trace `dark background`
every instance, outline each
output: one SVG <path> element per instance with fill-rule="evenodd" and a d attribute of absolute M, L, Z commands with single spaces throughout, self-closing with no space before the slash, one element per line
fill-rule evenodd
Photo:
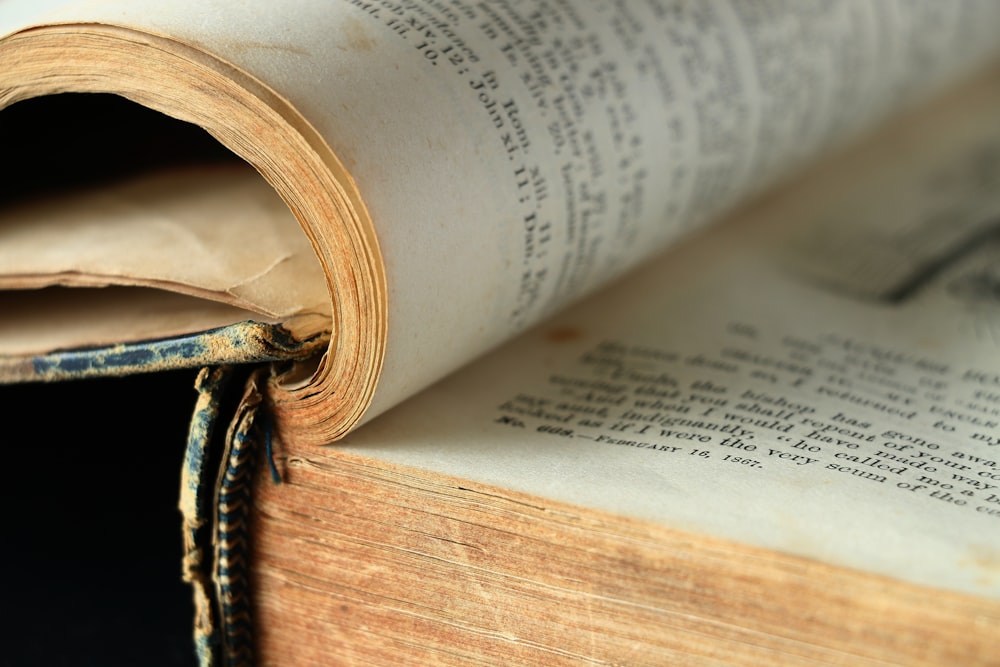
<path fill-rule="evenodd" d="M 0 386 L 0 403 L 5 423 L 2 439 L 3 549 L 6 566 L 0 589 L 4 640 L 0 660 L 2 665 L 195 665 L 191 636 L 193 612 L 189 587 L 181 581 L 182 542 L 177 504 L 188 421 L 195 402 L 194 371 L 175 371 L 162 374 L 50 384 Z"/>
<path fill-rule="evenodd" d="M 0 665 L 194 665 L 191 636 L 192 608 L 188 586 L 180 581 L 182 548 L 178 494 L 188 421 L 195 402 L 194 371 L 177 371 L 150 376 L 0 387 L 3 516 L 2 549 L 5 572 L 0 585 L 3 637 Z M 0 191 L 0 209 L 55 191 L 84 188 L 171 165 L 232 160 L 236 158 L 202 130 L 110 95 L 67 94 L 22 101 L 2 111 L 0 140 L 7 168 Z"/>

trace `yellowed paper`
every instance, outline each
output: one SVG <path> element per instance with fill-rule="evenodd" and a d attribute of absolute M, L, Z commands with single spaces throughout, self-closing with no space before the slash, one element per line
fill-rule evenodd
<path fill-rule="evenodd" d="M 177 87 L 161 90 L 128 67 L 111 67 L 107 80 L 69 71 L 64 85 L 115 91 L 118 84 L 135 100 L 202 124 L 256 166 L 290 203 L 325 271 L 335 340 L 309 399 L 341 415 L 335 422 L 351 426 L 366 412 L 373 416 L 607 281 L 796 167 L 986 59 L 995 48 L 1000 7 L 989 3 L 934 4 L 847 2 L 820 7 L 722 0 L 692 4 L 501 3 L 265 3 L 228 12 L 225 3 L 81 2 L 36 4 L 17 0 L 0 19 L 0 33 L 14 32 L 29 23 L 61 26 L 44 33 L 64 40 L 93 31 L 126 62 L 131 48 L 161 69 L 155 81 Z M 251 277 L 267 275 L 274 263 L 264 262 Z M 245 103 L 254 107 L 244 118 L 235 111 Z M 332 424 L 329 414 L 309 418 Z"/>
<path fill-rule="evenodd" d="M 1000 219 L 990 184 L 1000 171 L 1000 88 L 995 79 L 968 90 L 945 109 L 889 131 L 880 142 L 824 168 L 657 260 L 651 265 L 430 389 L 346 438 L 342 445 L 352 452 L 558 500 L 735 540 L 915 583 L 1000 599 L 1000 277 Z M 851 279 L 851 256 L 860 252 L 893 263 L 901 246 L 970 215 L 975 209 L 979 225 L 965 224 L 961 248 L 941 246 L 929 261 L 904 263 L 904 289 L 860 289 Z M 829 239 L 832 229 L 841 230 L 837 243 L 822 246 L 825 257 L 818 259 L 814 235 Z"/>

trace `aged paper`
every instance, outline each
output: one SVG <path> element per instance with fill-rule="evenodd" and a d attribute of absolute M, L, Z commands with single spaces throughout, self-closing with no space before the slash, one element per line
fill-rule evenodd
<path fill-rule="evenodd" d="M 995 177 L 1000 160 L 1000 132 L 995 125 L 1000 89 L 994 82 L 967 92 L 992 101 L 979 108 L 960 99 L 941 113 L 955 121 L 939 142 L 920 142 L 943 117 L 934 113 L 885 135 L 885 141 L 828 166 L 712 230 L 685 243 L 639 272 L 428 390 L 344 439 L 348 451 L 690 530 L 728 538 L 914 582 L 1000 598 L 1000 303 L 997 299 L 1000 213 L 992 189 L 979 186 Z M 827 254 L 872 252 L 880 228 L 889 253 L 917 229 L 929 230 L 971 210 L 981 212 L 958 253 L 945 246 L 936 262 L 913 266 L 905 293 L 859 292 L 851 282 L 829 279 L 837 258 L 828 256 L 819 277 L 806 260 L 817 252 L 812 236 L 846 228 L 838 245 L 824 245 Z M 858 231 L 857 219 L 871 223 Z"/>
<path fill-rule="evenodd" d="M 370 408 L 373 416 L 607 281 L 811 158 L 986 58 L 996 46 L 997 5 L 848 1 L 834 4 L 714 2 L 570 3 L 539 0 L 530 3 L 305 1 L 290 4 L 262 3 L 233 14 L 220 2 L 45 2 L 32 17 L 26 1 L 9 3 L 0 21 L 4 34 L 30 24 L 58 24 L 84 33 L 99 24 L 125 28 L 105 35 L 117 43 L 154 44 L 180 59 L 238 78 L 254 96 L 285 111 L 318 153 L 361 200 L 354 202 L 364 239 L 369 218 L 380 248 L 367 238 L 372 280 L 355 292 L 348 276 L 328 299 L 335 306 L 354 299 L 380 313 L 386 307 L 387 339 L 373 344 L 367 333 L 352 338 L 341 328 L 331 356 L 372 356 L 362 366 L 383 377 Z M 342 222 L 310 220 L 305 228 L 328 273 L 355 250 L 342 248 L 322 229 Z M 267 146 L 247 147 L 254 137 L 230 137 L 276 181 L 279 171 Z M 290 202 L 316 194 L 297 190 L 295 181 L 282 185 Z M 362 411 L 371 396 L 367 390 L 347 409 Z M 335 313 L 332 329 L 350 323 Z M 379 291 L 384 264 L 385 304 Z"/>

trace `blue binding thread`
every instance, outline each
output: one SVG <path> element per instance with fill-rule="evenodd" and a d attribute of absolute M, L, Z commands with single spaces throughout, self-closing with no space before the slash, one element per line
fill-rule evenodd
<path fill-rule="evenodd" d="M 214 367 L 222 364 L 241 365 L 272 361 L 304 360 L 321 352 L 330 339 L 325 332 L 304 340 L 296 340 L 282 326 L 251 321 L 247 321 L 197 333 L 173 338 L 125 343 L 110 346 L 51 352 L 40 356 L 0 354 L 0 374 L 6 382 L 50 381 L 105 376 L 120 376 L 178 368 L 194 368 L 207 365 Z"/>
<path fill-rule="evenodd" d="M 185 548 L 182 567 L 182 578 L 192 586 L 195 610 L 194 629 L 194 645 L 196 656 L 201 667 L 213 667 L 220 642 L 217 620 L 212 567 L 213 514 L 212 503 L 215 493 L 213 480 L 217 470 L 210 454 L 220 416 L 222 398 L 233 377 L 233 368 L 224 366 L 217 368 L 205 368 L 201 370 L 195 385 L 198 397 L 191 421 L 183 466 L 179 506 L 183 519 L 182 531 Z"/>
<path fill-rule="evenodd" d="M 250 584 L 248 573 L 250 556 L 249 526 L 252 494 L 253 473 L 256 459 L 258 430 L 253 427 L 263 399 L 257 388 L 257 380 L 266 369 L 258 368 L 249 378 L 246 389 L 226 438 L 226 448 L 216 488 L 215 545 L 215 584 L 222 629 L 222 646 L 225 663 L 231 667 L 249 667 L 254 663 Z"/>
<path fill-rule="evenodd" d="M 251 597 L 249 577 L 250 551 L 250 520 L 253 476 L 260 437 L 264 438 L 273 478 L 278 472 L 273 460 L 272 429 L 267 411 L 263 412 L 263 424 L 256 423 L 264 402 L 258 383 L 268 368 L 224 367 L 203 369 L 196 384 L 199 396 L 192 419 L 184 465 L 180 504 L 184 519 L 185 556 L 183 578 L 193 586 L 196 611 L 195 630 L 195 651 L 201 667 L 250 667 L 254 664 Z M 220 424 L 229 424 L 225 433 L 221 433 Z"/>

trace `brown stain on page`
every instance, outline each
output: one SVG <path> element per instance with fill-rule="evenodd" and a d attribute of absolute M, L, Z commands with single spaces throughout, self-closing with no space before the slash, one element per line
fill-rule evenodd
<path fill-rule="evenodd" d="M 583 334 L 581 330 L 575 327 L 556 327 L 546 331 L 545 338 L 548 342 L 555 343 L 567 343 L 580 339 Z"/>
<path fill-rule="evenodd" d="M 347 49 L 354 51 L 365 52 L 373 50 L 376 44 L 375 40 L 365 27 L 363 23 L 356 18 L 350 17 L 343 22 L 342 29 L 345 39 Z"/>

